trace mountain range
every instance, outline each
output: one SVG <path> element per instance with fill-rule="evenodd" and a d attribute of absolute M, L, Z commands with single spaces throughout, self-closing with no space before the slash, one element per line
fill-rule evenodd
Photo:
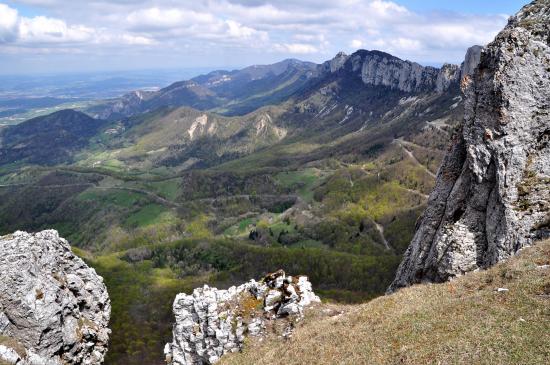
<path fill-rule="evenodd" d="M 264 105 L 281 103 L 296 94 L 309 90 L 324 79 L 344 68 L 347 74 L 361 79 L 365 85 L 377 86 L 381 85 L 405 92 L 427 92 L 435 90 L 441 93 L 449 88 L 450 84 L 457 82 L 462 74 L 471 72 L 471 63 L 475 64 L 475 57 L 479 58 L 479 45 L 469 50 L 471 57 L 461 67 L 447 64 L 440 69 L 433 67 L 424 67 L 416 63 L 405 61 L 380 51 L 358 51 L 349 56 L 341 52 L 331 60 L 319 65 L 292 59 L 288 59 L 271 65 L 251 66 L 241 70 L 227 71 L 216 71 L 184 81 L 174 83 L 158 91 L 150 92 L 136 91 L 90 110 L 97 118 L 110 119 L 130 116 L 152 110 L 162 106 L 187 106 L 202 110 L 211 110 L 224 115 L 241 115 L 251 112 Z"/>

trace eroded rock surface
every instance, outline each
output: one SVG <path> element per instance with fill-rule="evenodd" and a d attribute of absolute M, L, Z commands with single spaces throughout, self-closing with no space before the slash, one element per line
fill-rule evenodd
<path fill-rule="evenodd" d="M 102 279 L 79 258 L 73 254 L 67 241 L 59 237 L 56 230 L 48 230 L 33 234 L 19 231 L 0 238 L 0 363 L 23 365 L 101 364 L 107 349 L 108 339 L 110 331 L 107 327 L 110 315 L 110 303 L 107 291 Z"/>
<path fill-rule="evenodd" d="M 174 365 L 209 364 L 217 362 L 224 354 L 241 350 L 246 335 L 258 337 L 272 332 L 285 337 L 291 336 L 294 323 L 301 318 L 305 307 L 321 300 L 314 294 L 310 281 L 304 276 L 288 276 L 280 270 L 267 276 L 260 282 L 252 280 L 237 287 L 232 287 L 226 290 L 220 290 L 206 286 L 194 290 L 193 295 L 178 294 L 174 302 L 173 309 L 176 319 L 173 331 L 173 342 L 165 345 L 166 363 Z"/>
<path fill-rule="evenodd" d="M 471 77 L 467 76 L 461 81 L 466 98 L 463 129 L 456 137 L 438 172 L 436 186 L 429 199 L 428 205 L 389 291 L 421 281 L 444 281 L 451 277 L 491 265 L 510 256 L 522 247 L 549 235 L 550 183 L 550 0 L 532 2 L 523 8 L 482 52 L 479 65 Z"/>

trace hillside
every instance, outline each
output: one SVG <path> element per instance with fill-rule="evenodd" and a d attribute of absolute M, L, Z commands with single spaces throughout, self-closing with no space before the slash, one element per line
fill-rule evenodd
<path fill-rule="evenodd" d="M 366 304 L 351 306 L 324 304 L 309 310 L 304 321 L 298 325 L 291 339 L 285 340 L 275 337 L 260 343 L 250 340 L 242 354 L 227 355 L 219 364 L 395 364 L 451 364 L 464 363 L 487 364 L 545 364 L 550 357 L 550 246 L 550 241 L 544 241 L 523 250 L 520 254 L 485 271 L 470 273 L 447 283 L 416 285 L 401 290 L 394 294 L 378 298 Z"/>
<path fill-rule="evenodd" d="M 0 165 L 15 163 L 22 163 L 52 165 L 72 161 L 75 153 L 88 146 L 90 138 L 96 135 L 105 124 L 104 121 L 95 119 L 83 113 L 71 110 L 62 110 L 48 115 L 34 118 L 13 126 L 0 129 Z"/>
<path fill-rule="evenodd" d="M 340 55 L 318 67 L 324 71 L 282 103 L 263 107 L 245 115 L 226 117 L 185 107 L 168 107 L 116 121 L 91 123 L 96 131 L 70 140 L 54 137 L 46 141 L 50 149 L 64 151 L 55 161 L 61 166 L 48 167 L 49 161 L 31 160 L 37 167 L 17 158 L 8 158 L 24 151 L 19 145 L 6 147 L 6 162 L 0 169 L 0 195 L 7 197 L 0 202 L 1 230 L 56 228 L 83 248 L 93 251 L 126 249 L 141 245 L 137 242 L 161 242 L 194 235 L 188 230 L 199 216 L 211 235 L 247 239 L 249 235 L 259 244 L 310 246 L 358 254 L 389 251 L 400 255 L 410 238 L 413 225 L 433 185 L 435 173 L 453 129 L 460 121 L 462 102 L 458 87 L 459 66 L 445 66 L 446 71 L 411 63 L 379 51 L 359 51 L 350 56 Z M 242 70 L 247 79 L 282 71 L 297 63 L 287 62 L 272 70 L 253 68 Z M 5 134 L 15 134 L 29 122 L 5 129 Z M 29 140 L 49 135 L 28 133 Z M 215 73 L 200 79 L 209 83 Z M 86 141 L 71 149 L 80 140 Z"/>

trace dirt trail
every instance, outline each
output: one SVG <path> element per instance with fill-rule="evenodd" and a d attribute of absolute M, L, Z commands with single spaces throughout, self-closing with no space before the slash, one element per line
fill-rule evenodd
<path fill-rule="evenodd" d="M 426 199 L 430 198 L 429 197 L 429 195 L 423 193 L 417 190 L 407 188 L 403 187 L 400 187 L 403 189 L 411 193 L 421 196 Z"/>
<path fill-rule="evenodd" d="M 383 226 L 378 223 L 374 221 L 376 227 L 381 236 L 383 243 L 386 248 L 386 249 L 391 250 L 391 248 L 388 242 L 385 237 L 384 233 L 384 229 Z"/>
<path fill-rule="evenodd" d="M 436 175 L 432 172 L 423 164 L 416 158 L 412 152 L 405 147 L 406 143 L 407 144 L 415 145 L 413 143 L 405 141 L 401 139 L 395 139 L 394 142 L 398 143 L 404 151 L 408 156 L 411 159 L 416 163 L 424 168 L 427 173 L 434 178 L 436 178 Z"/>

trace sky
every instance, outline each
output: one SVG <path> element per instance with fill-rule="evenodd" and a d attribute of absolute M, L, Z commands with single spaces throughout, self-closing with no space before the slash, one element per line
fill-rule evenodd
<path fill-rule="evenodd" d="M 197 67 L 236 68 L 254 64 L 268 64 L 287 58 L 296 58 L 319 63 L 331 58 L 340 51 L 351 53 L 358 49 L 376 49 L 426 65 L 461 62 L 468 47 L 475 44 L 486 45 L 505 26 L 508 17 L 518 11 L 526 1 L 498 0 L 491 1 L 395 0 L 298 0 L 294 1 L 238 0 L 0 0 L 0 74 L 84 72 L 120 70 L 192 68 Z"/>

